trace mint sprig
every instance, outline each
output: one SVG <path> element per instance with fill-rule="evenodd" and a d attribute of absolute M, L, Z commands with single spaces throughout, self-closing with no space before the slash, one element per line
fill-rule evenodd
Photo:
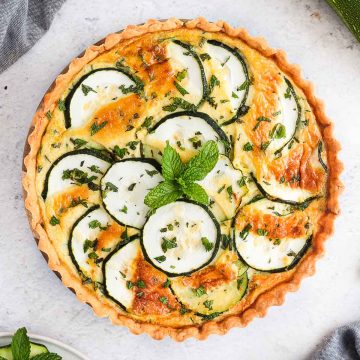
<path fill-rule="evenodd" d="M 175 201 L 181 197 L 185 197 L 205 205 L 209 205 L 209 198 L 205 190 L 198 184 L 194 181 L 201 181 L 215 166 L 219 157 L 219 152 L 218 147 L 215 141 L 212 140 L 205 143 L 197 155 L 192 158 L 187 164 L 184 164 L 175 149 L 170 146 L 169 142 L 167 142 L 163 153 L 162 162 L 162 174 L 165 180 L 159 184 L 148 193 L 144 199 L 144 203 L 151 208 L 156 209 L 167 204 Z"/>
<path fill-rule="evenodd" d="M 29 360 L 30 358 L 31 344 L 25 327 L 24 327 L 17 330 L 15 334 L 13 335 L 11 345 L 11 349 L 13 360 Z M 48 353 L 39 354 L 31 358 L 31 360 L 61 360 L 62 357 L 54 353 Z M 0 360 L 5 359 L 0 356 Z"/>

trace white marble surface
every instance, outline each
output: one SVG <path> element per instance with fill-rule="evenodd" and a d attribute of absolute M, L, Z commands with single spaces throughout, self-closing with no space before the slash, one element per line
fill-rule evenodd
<path fill-rule="evenodd" d="M 68 0 L 57 15 L 48 33 L 20 60 L 0 76 L 0 331 L 12 331 L 25 324 L 31 332 L 54 337 L 76 347 L 94 360 L 105 359 L 183 359 L 305 359 L 309 354 L 334 327 L 360 318 L 360 206 L 359 178 L 360 173 L 360 46 L 323 1 L 309 0 L 205 0 L 161 0 L 157 1 L 123 0 Z M 128 24 L 140 23 L 151 17 L 166 18 L 174 15 L 184 18 L 191 18 L 202 15 L 211 20 L 224 19 L 232 24 L 248 28 L 253 35 L 263 35 L 273 47 L 283 47 L 288 53 L 290 61 L 301 64 L 305 76 L 316 84 L 316 94 L 326 101 L 327 112 L 335 121 L 337 138 L 344 144 L 341 157 L 345 164 L 343 179 L 346 189 L 342 197 L 342 214 L 336 223 L 335 235 L 326 243 L 326 256 L 318 263 L 316 276 L 305 280 L 297 293 L 289 294 L 283 306 L 270 309 L 266 318 L 256 320 L 245 329 L 233 329 L 225 337 L 213 336 L 202 342 L 191 340 L 179 344 L 170 340 L 154 341 L 146 335 L 134 336 L 125 328 L 112 326 L 107 319 L 98 319 L 93 314 L 91 308 L 79 302 L 71 292 L 67 290 L 49 269 L 36 247 L 29 229 L 23 207 L 20 179 L 23 146 L 32 116 L 43 94 L 53 79 L 70 60 L 90 44 Z"/>

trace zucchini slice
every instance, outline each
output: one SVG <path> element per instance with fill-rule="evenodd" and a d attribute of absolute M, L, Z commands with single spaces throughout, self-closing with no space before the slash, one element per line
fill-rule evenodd
<path fill-rule="evenodd" d="M 153 159 L 139 158 L 128 158 L 113 164 L 101 180 L 101 188 L 103 203 L 106 210 L 116 221 L 122 225 L 127 225 L 138 229 L 142 228 L 146 220 L 146 217 L 150 209 L 144 202 L 145 197 L 150 190 L 164 180 L 161 174 L 160 166 Z"/>
<path fill-rule="evenodd" d="M 313 200 L 317 199 L 319 196 L 312 193 L 306 190 L 298 188 L 292 188 L 286 183 L 281 184 L 275 180 L 271 181 L 265 181 L 259 182 L 251 172 L 251 176 L 255 184 L 262 195 L 263 196 L 272 201 L 301 207 L 306 206 Z"/>
<path fill-rule="evenodd" d="M 245 294 L 248 284 L 247 267 L 238 260 L 236 254 L 230 251 L 225 251 L 216 262 L 214 266 L 210 266 L 194 274 L 190 277 L 183 277 L 172 280 L 171 287 L 175 295 L 182 304 L 187 308 L 195 312 L 198 316 L 206 315 L 210 315 L 214 313 L 221 313 L 228 310 L 239 302 Z"/>
<path fill-rule="evenodd" d="M 74 224 L 71 231 L 68 244 L 69 254 L 77 270 L 87 279 L 91 279 L 92 281 L 102 283 L 102 274 L 100 264 L 116 247 L 123 237 L 123 228 L 118 225 L 102 207 L 95 205 L 86 211 Z M 137 236 L 134 229 L 125 229 L 127 237 L 130 235 L 132 239 Z"/>
<path fill-rule="evenodd" d="M 44 345 L 33 342 L 30 342 L 30 359 L 36 356 L 37 355 L 49 353 L 49 352 L 46 346 Z M 11 348 L 11 344 L 8 345 L 0 347 L 0 357 L 1 357 L 7 360 L 13 360 L 13 357 Z"/>
<path fill-rule="evenodd" d="M 174 84 L 179 92 L 177 96 L 192 104 L 196 107 L 202 102 L 206 95 L 207 91 L 207 83 L 203 65 L 197 53 L 193 51 L 191 46 L 178 40 L 168 41 L 167 48 L 168 56 L 173 70 L 182 75 L 183 76 L 177 76 Z"/>
<path fill-rule="evenodd" d="M 156 268 L 162 271 L 171 277 L 177 276 L 188 275 L 202 268 L 207 265 L 214 259 L 219 247 L 221 233 L 219 224 L 211 212 L 204 206 L 190 201 L 180 200 L 158 208 L 155 213 L 150 216 L 145 224 L 142 232 L 141 241 L 144 257 L 148 261 Z"/>
<path fill-rule="evenodd" d="M 211 172 L 202 180 L 197 182 L 200 185 L 205 189 L 211 200 L 210 206 L 211 210 L 218 220 L 222 221 L 233 218 L 244 194 L 247 192 L 247 187 L 242 184 L 243 175 L 241 171 L 234 168 L 229 158 L 221 154 L 217 163 Z"/>
<path fill-rule="evenodd" d="M 284 76 L 283 81 L 278 90 L 279 104 L 279 114 L 276 120 L 280 119 L 274 125 L 270 133 L 270 143 L 266 150 L 272 152 L 277 156 L 281 156 L 282 151 L 288 146 L 290 148 L 299 126 L 302 115 L 302 108 L 299 99 L 291 82 Z"/>
<path fill-rule="evenodd" d="M 149 132 L 145 139 L 144 146 L 144 151 L 146 156 L 156 158 L 159 162 L 167 140 L 178 152 L 183 160 L 188 160 L 195 155 L 201 147 L 206 141 L 213 140 L 217 142 L 219 147 L 220 154 L 228 154 L 230 147 L 230 142 L 223 130 L 205 113 L 193 113 L 184 111 L 169 115 L 160 120 Z"/>
<path fill-rule="evenodd" d="M 235 222 L 234 235 L 235 244 L 240 260 L 255 270 L 275 273 L 290 270 L 297 264 L 308 249 L 311 244 L 312 234 L 312 227 L 308 222 L 306 214 L 289 205 L 270 201 L 267 199 L 261 199 L 253 203 L 242 208 Z"/>
<path fill-rule="evenodd" d="M 229 46 L 216 40 L 208 40 L 206 49 L 211 58 L 211 62 L 215 65 L 217 70 L 216 75 L 220 71 L 223 75 L 225 90 L 227 96 L 224 100 L 228 100 L 231 105 L 231 114 L 229 119 L 223 119 L 222 126 L 229 125 L 247 113 L 250 107 L 246 104 L 248 99 L 251 82 L 248 69 L 244 58 L 238 49 Z"/>
<path fill-rule="evenodd" d="M 135 277 L 136 269 L 136 261 L 141 255 L 141 249 L 139 240 L 133 240 L 125 244 L 111 254 L 109 256 L 103 263 L 104 285 L 104 294 L 107 296 L 125 310 L 130 309 L 135 297 L 135 293 L 131 288 L 128 281 L 130 281 Z"/>
<path fill-rule="evenodd" d="M 55 160 L 47 172 L 42 193 L 42 197 L 44 200 L 48 197 L 59 191 L 63 191 L 69 187 L 76 185 L 81 185 L 86 184 L 90 190 L 98 190 L 100 179 L 102 176 L 110 166 L 112 161 L 111 157 L 104 152 L 93 149 L 82 149 L 66 153 Z"/>
<path fill-rule="evenodd" d="M 67 96 L 65 100 L 65 128 L 77 128 L 82 126 L 103 106 L 116 101 L 123 97 L 128 96 L 128 93 L 137 88 L 137 84 L 134 78 L 130 75 L 116 68 L 107 67 L 93 70 L 85 75 L 76 83 Z"/>

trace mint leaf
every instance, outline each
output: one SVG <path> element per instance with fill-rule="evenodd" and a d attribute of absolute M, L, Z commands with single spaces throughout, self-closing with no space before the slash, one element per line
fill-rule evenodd
<path fill-rule="evenodd" d="M 13 357 L 14 360 L 28 360 L 30 355 L 30 342 L 28 337 L 26 327 L 25 329 L 24 327 L 17 330 L 12 339 L 11 348 L 12 353 Z"/>
<path fill-rule="evenodd" d="M 177 184 L 170 181 L 164 181 L 159 184 L 148 193 L 144 199 L 144 203 L 152 209 L 156 209 L 167 204 L 175 201 L 182 196 L 182 192 Z"/>
<path fill-rule="evenodd" d="M 5 357 L 0 356 L 0 360 L 8 360 L 4 358 Z"/>
<path fill-rule="evenodd" d="M 181 161 L 179 154 L 169 145 L 168 141 L 164 149 L 162 160 L 162 174 L 166 181 L 167 180 L 174 180 L 174 179 L 179 177 L 183 171 L 184 170 L 184 166 L 182 162 Z"/>
<path fill-rule="evenodd" d="M 44 354 L 39 354 L 31 358 L 31 360 L 62 360 L 62 357 L 54 353 L 42 353 Z"/>
<path fill-rule="evenodd" d="M 181 188 L 185 195 L 189 198 L 193 200 L 202 204 L 207 205 L 209 204 L 209 200 L 208 196 L 206 192 L 199 184 L 190 182 L 192 183 L 185 183 Z"/>
<path fill-rule="evenodd" d="M 197 181 L 201 180 L 213 169 L 217 162 L 219 157 L 219 152 L 218 147 L 215 141 L 211 140 L 211 141 L 206 142 L 197 155 L 191 159 L 187 165 L 186 169 L 182 175 L 181 174 L 181 179 L 186 182 L 193 181 Z"/>

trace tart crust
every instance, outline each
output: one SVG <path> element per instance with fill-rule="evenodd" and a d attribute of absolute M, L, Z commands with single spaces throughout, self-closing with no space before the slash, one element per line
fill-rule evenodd
<path fill-rule="evenodd" d="M 190 337 L 205 339 L 211 334 L 223 334 L 233 327 L 245 327 L 253 318 L 265 316 L 268 308 L 273 305 L 280 305 L 284 302 L 287 291 L 297 291 L 303 278 L 314 274 L 316 260 L 323 255 L 325 239 L 333 232 L 334 219 L 339 213 L 339 205 L 338 198 L 343 186 L 340 180 L 340 176 L 343 166 L 338 157 L 340 146 L 333 135 L 333 125 L 330 119 L 325 115 L 323 102 L 315 97 L 313 85 L 302 78 L 299 66 L 288 63 L 285 51 L 270 48 L 264 39 L 251 37 L 245 29 L 232 27 L 224 21 L 212 23 L 201 17 L 196 19 L 187 21 L 173 18 L 163 21 L 159 21 L 152 19 L 141 25 L 136 26 L 131 25 L 121 32 L 108 35 L 103 42 L 91 46 L 79 57 L 73 60 L 65 70 L 57 78 L 42 100 L 33 119 L 25 148 L 24 159 L 23 183 L 25 206 L 33 233 L 38 243 L 39 248 L 46 258 L 49 266 L 61 279 L 65 286 L 71 289 L 81 301 L 90 304 L 97 316 L 108 317 L 115 325 L 126 325 L 133 334 L 148 333 L 153 339 L 161 339 L 168 336 L 177 341 L 182 341 Z M 118 312 L 112 307 L 100 301 L 94 292 L 82 285 L 81 279 L 71 273 L 58 256 L 45 230 L 38 200 L 35 183 L 36 171 L 36 157 L 40 147 L 42 137 L 48 123 L 46 113 L 54 109 L 58 100 L 66 89 L 68 83 L 85 65 L 102 53 L 109 50 L 122 41 L 157 31 L 172 30 L 180 28 L 197 29 L 209 32 L 222 32 L 234 38 L 238 38 L 254 49 L 260 52 L 264 56 L 273 60 L 283 72 L 289 74 L 294 82 L 304 93 L 316 118 L 324 141 L 326 145 L 329 171 L 327 189 L 326 209 L 320 219 L 317 233 L 313 240 L 311 248 L 296 268 L 286 280 L 272 287 L 258 296 L 251 306 L 239 314 L 233 314 L 209 321 L 200 325 L 187 326 L 176 328 L 146 323 L 141 323 Z"/>

